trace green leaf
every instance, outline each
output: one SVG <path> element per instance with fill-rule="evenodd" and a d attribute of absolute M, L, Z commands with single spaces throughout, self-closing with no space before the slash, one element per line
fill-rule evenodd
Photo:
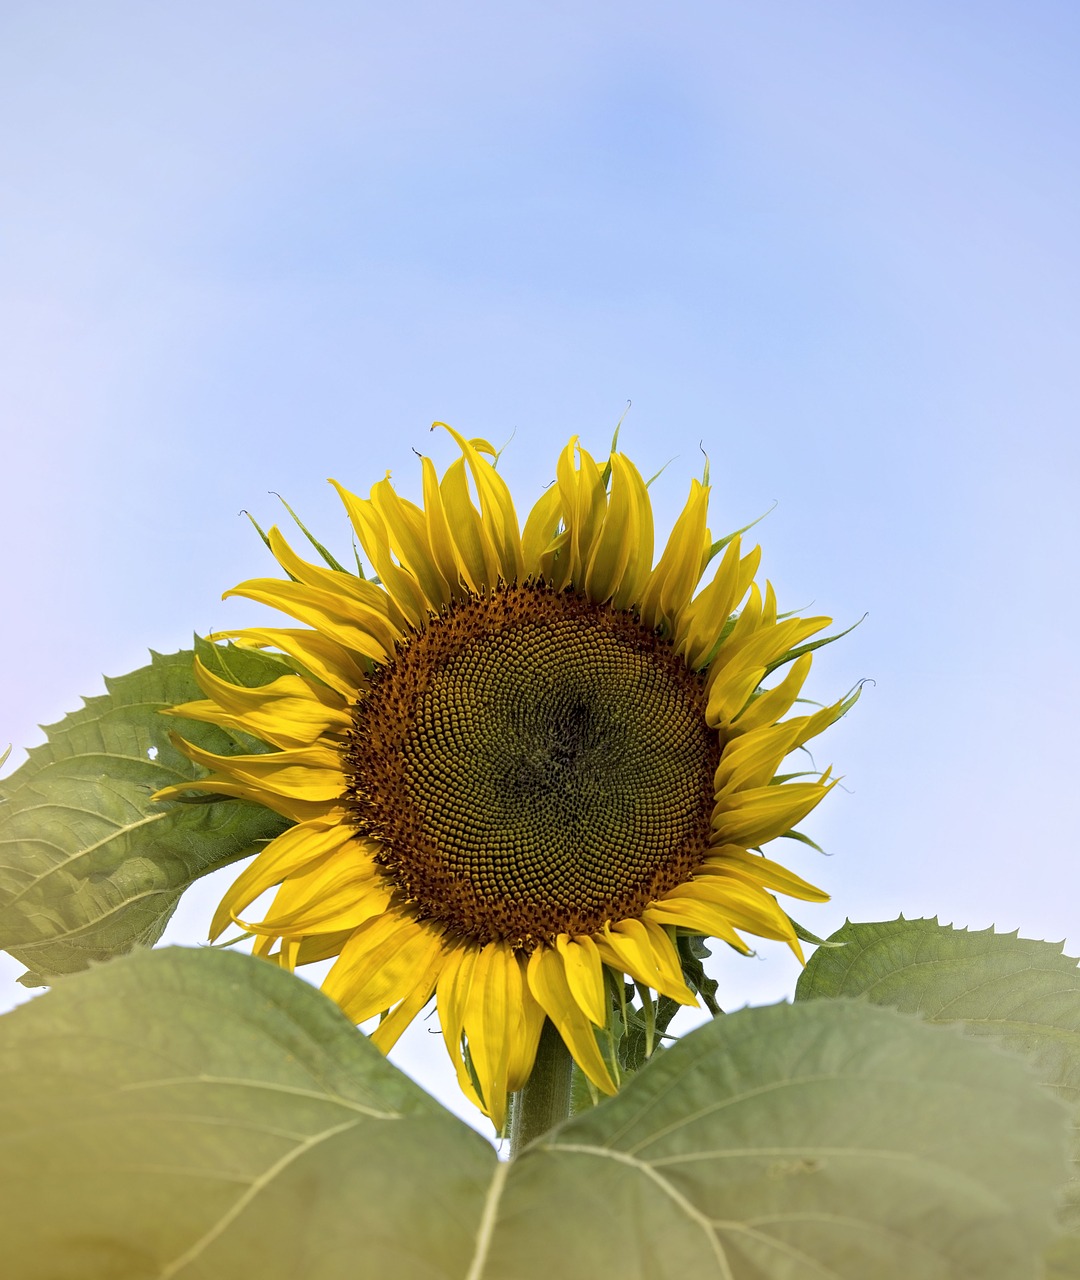
<path fill-rule="evenodd" d="M 216 727 L 161 715 L 162 708 L 202 697 L 193 679 L 191 651 L 164 656 L 153 653 L 151 665 L 106 682 L 108 694 L 86 700 L 84 707 L 47 729 L 48 742 L 30 751 L 28 761 L 0 784 L 0 946 L 31 969 L 19 980 L 34 986 L 158 939 L 181 894 L 200 876 L 250 854 L 288 825 L 286 820 L 255 804 L 236 800 L 207 804 L 153 803 L 150 796 L 161 787 L 206 775 L 173 747 L 168 735 L 176 729 L 205 749 L 225 754 L 261 748 L 253 740 L 243 743 Z M 227 668 L 245 684 L 263 684 L 286 670 L 274 657 L 200 642 L 199 655 L 218 672 Z"/>
<path fill-rule="evenodd" d="M 864 1002 L 822 1001 L 739 1011 L 700 1027 L 648 1064 L 616 1098 L 580 1115 L 522 1153 L 508 1174 L 482 1276 L 548 1280 L 553 1276 L 680 1280 L 691 1275 L 750 1280 L 1035 1280 L 1053 1232 L 1054 1195 L 1065 1174 L 1065 1109 L 1032 1079 L 1026 1065 L 998 1049 Z"/>
<path fill-rule="evenodd" d="M 683 1280 L 690 1274 L 740 1280 L 975 1280 L 1037 1277 L 1053 1232 L 1053 1193 L 1064 1174 L 1064 1110 L 1013 1056 L 864 1002 L 830 1001 L 740 1011 L 705 1025 L 644 1066 L 617 1097 L 565 1123 L 509 1164 L 386 1062 L 321 993 L 274 966 L 234 952 L 169 950 L 142 952 L 61 980 L 52 992 L 0 1018 L 0 1179 L 4 1189 L 4 1258 L 19 1280 L 195 1280 L 255 1276 L 263 1280 L 542 1280 L 616 1276 L 629 1280 Z"/>
<path fill-rule="evenodd" d="M 682 1007 L 669 997 L 662 995 L 654 1002 L 647 988 L 639 988 L 644 1006 L 640 1009 L 629 1005 L 627 1011 L 627 1023 L 618 1046 L 619 1065 L 625 1074 L 639 1071 L 654 1053 L 662 1051 L 663 1047 L 660 1042 L 672 1020 Z"/>
<path fill-rule="evenodd" d="M 1046 1255 L 1046 1269 L 1045 1280 L 1076 1280 L 1080 1275 L 1080 1236 L 1071 1235 L 1060 1237 L 1051 1245 Z"/>
<path fill-rule="evenodd" d="M 262 1280 L 355 1280 L 361 1276 L 408 1280 L 448 1280 L 465 1276 L 496 1161 L 492 1148 L 401 1074 L 315 988 L 268 963 L 235 953 L 170 948 L 136 954 L 60 981 L 53 991 L 0 1018 L 4 1274 L 20 1280 L 210 1280 L 258 1276 Z"/>
<path fill-rule="evenodd" d="M 677 945 L 683 977 L 689 985 L 700 997 L 712 1016 L 717 1016 L 723 1013 L 715 998 L 718 987 L 717 981 L 709 977 L 704 968 L 702 961 L 710 957 L 712 953 L 705 943 L 704 937 L 700 935 L 682 934 L 677 939 Z"/>
<path fill-rule="evenodd" d="M 1080 971 L 1075 960 L 1063 954 L 1061 945 L 986 930 L 973 932 L 939 925 L 934 918 L 897 921 L 863 924 L 846 923 L 829 941 L 846 944 L 838 951 L 816 952 L 804 970 L 796 987 L 796 1000 L 820 997 L 857 996 L 940 1023 L 960 1022 L 969 1033 L 990 1037 L 1030 1059 L 1040 1079 L 1072 1107 L 1078 1122 L 1074 1144 L 1074 1176 L 1063 1215 L 1069 1229 L 1080 1231 Z"/>

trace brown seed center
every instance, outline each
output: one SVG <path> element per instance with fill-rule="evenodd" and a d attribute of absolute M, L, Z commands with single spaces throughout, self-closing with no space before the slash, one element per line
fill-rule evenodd
<path fill-rule="evenodd" d="M 397 652 L 356 705 L 345 766 L 349 812 L 359 832 L 381 844 L 380 864 L 420 914 L 479 944 L 503 938 L 527 949 L 562 932 L 593 933 L 607 921 L 639 915 L 648 902 L 687 879 L 707 849 L 719 739 L 706 726 L 704 681 L 674 656 L 667 642 L 642 629 L 635 617 L 535 582 L 472 597 L 445 610 Z"/>

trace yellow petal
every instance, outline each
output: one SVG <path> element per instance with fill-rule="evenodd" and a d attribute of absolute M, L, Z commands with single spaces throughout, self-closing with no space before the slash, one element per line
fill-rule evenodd
<path fill-rule="evenodd" d="M 254 933 L 268 933 L 285 938 L 304 936 L 320 933 L 335 933 L 354 928 L 386 909 L 391 899 L 391 885 L 376 867 L 370 855 L 355 843 L 327 859 L 317 861 L 304 870 L 292 874 L 285 880 L 265 918 L 259 923 L 236 921 Z"/>
<path fill-rule="evenodd" d="M 750 952 L 749 946 L 736 934 L 727 914 L 714 903 L 702 898 L 685 896 L 665 897 L 647 907 L 644 916 L 647 922 L 683 928 L 724 941 L 745 955 Z"/>
<path fill-rule="evenodd" d="M 680 613 L 689 602 L 702 573 L 704 559 L 710 544 L 706 525 L 709 489 L 695 480 L 685 507 L 677 520 L 664 550 L 644 589 L 640 607 L 642 625 L 647 629 L 652 629 L 665 622 L 676 629 Z"/>
<path fill-rule="evenodd" d="M 440 422 L 432 425 L 444 428 L 457 443 L 472 474 L 480 502 L 481 520 L 496 551 L 502 578 L 508 583 L 520 580 L 524 575 L 524 566 L 519 525 L 511 495 L 508 488 L 494 467 L 481 456 L 476 444 L 482 443 L 490 450 L 486 442 L 469 441 L 446 424 Z"/>
<path fill-rule="evenodd" d="M 466 1032 L 470 1053 L 487 1109 L 497 1127 L 501 1128 L 505 1113 L 506 1078 L 508 1074 L 511 992 L 508 988 L 511 968 L 505 961 L 511 957 L 506 944 L 490 943 L 482 948 L 476 962 L 466 1012 Z M 514 963 L 513 974 L 520 983 L 520 972 Z"/>
<path fill-rule="evenodd" d="M 150 798 L 155 801 L 174 800 L 194 791 L 253 800 L 292 821 L 299 823 L 323 819 L 335 806 L 335 801 L 315 802 L 263 792 L 242 780 L 209 778 L 163 788 Z M 183 750 L 179 739 L 174 739 L 179 749 Z"/>
<path fill-rule="evenodd" d="M 400 635 L 395 635 L 389 628 L 386 620 L 373 611 L 366 613 L 347 599 L 301 583 L 275 579 L 255 579 L 243 583 L 224 593 L 223 598 L 238 596 L 268 605 L 314 628 L 343 647 L 371 661 L 384 663 Z"/>
<path fill-rule="evenodd" d="M 481 948 L 474 967 L 465 1010 L 465 1032 L 471 1058 L 487 1113 L 500 1131 L 505 1120 L 511 1057 L 511 1039 L 515 1029 L 522 996 L 522 975 L 518 960 L 506 943 L 492 942 Z"/>
<path fill-rule="evenodd" d="M 605 987 L 602 962 L 595 943 L 588 935 L 572 938 L 565 932 L 556 937 L 556 950 L 563 962 L 568 987 L 579 1008 L 598 1026 L 604 1025 L 607 1017 L 608 997 Z"/>
<path fill-rule="evenodd" d="M 787 943 L 800 961 L 804 963 L 802 951 L 790 920 L 772 897 L 758 886 L 733 878 L 703 877 L 678 887 L 664 898 L 667 905 L 690 900 L 710 905 L 722 914 L 733 927 L 757 936 Z"/>
<path fill-rule="evenodd" d="M 451 596 L 450 583 L 440 570 L 435 560 L 428 535 L 428 523 L 423 510 L 399 497 L 389 481 L 385 480 L 372 486 L 370 498 L 372 506 L 382 519 L 390 540 L 391 549 L 401 563 L 418 582 L 429 607 L 436 611 L 449 602 Z"/>
<path fill-rule="evenodd" d="M 652 566 L 652 511 L 645 482 L 633 464 L 618 453 L 611 456 L 611 492 L 603 522 L 591 551 L 585 575 L 585 589 L 590 598 L 601 603 L 612 600 L 615 608 L 626 608 L 640 595 Z"/>
<path fill-rule="evenodd" d="M 772 582 L 767 580 L 765 597 L 762 614 L 762 625 L 768 627 L 775 626 L 777 622 L 778 610 L 774 588 Z"/>
<path fill-rule="evenodd" d="M 691 670 L 703 669 L 717 649 L 724 626 L 751 586 L 760 560 L 760 547 L 753 548 L 745 557 L 741 557 L 741 540 L 737 535 L 728 546 L 712 581 L 681 613 L 673 645 Z"/>
<path fill-rule="evenodd" d="M 294 968 L 331 959 L 339 955 L 354 930 L 348 929 L 337 933 L 319 934 L 297 940 L 295 946 Z"/>
<path fill-rule="evenodd" d="M 828 625 L 831 620 L 827 617 L 795 618 L 776 624 L 766 624 L 760 594 L 755 583 L 751 588 L 750 597 L 734 628 L 710 663 L 706 686 L 709 693 L 706 720 L 710 727 L 718 727 L 740 714 L 771 665 L 808 636 Z"/>
<path fill-rule="evenodd" d="M 685 898 L 711 903 L 721 908 L 733 927 L 764 937 L 786 940 L 793 936 L 793 929 L 789 920 L 772 896 L 759 886 L 740 879 L 714 876 L 703 876 L 676 887 L 663 899 L 669 904 Z"/>
<path fill-rule="evenodd" d="M 801 725 L 794 720 L 763 728 L 737 738 L 725 747 L 714 777 L 714 789 L 717 797 L 736 790 L 754 788 L 767 785 L 777 772 L 781 763 L 796 746 Z"/>
<path fill-rule="evenodd" d="M 350 701 L 368 684 L 366 673 L 348 649 L 318 632 L 301 629 L 275 628 L 252 628 L 239 630 L 216 632 L 209 636 L 210 641 L 230 639 L 239 644 L 259 648 L 275 648 L 295 659 L 313 676 Z"/>
<path fill-rule="evenodd" d="M 806 901 L 824 902 L 829 900 L 829 895 L 779 864 L 761 855 L 733 846 L 724 846 L 712 851 L 702 866 L 695 872 L 695 880 L 703 876 L 714 875 L 722 876 L 736 875 L 751 882 Z"/>
<path fill-rule="evenodd" d="M 474 506 L 469 491 L 465 459 L 457 459 L 447 470 L 440 485 L 440 495 L 459 555 L 465 568 L 466 577 L 473 585 L 473 590 L 479 593 L 496 587 L 503 576 L 498 551 L 480 514 Z"/>
<path fill-rule="evenodd" d="M 375 1015 L 388 1010 L 427 983 L 436 953 L 443 950 L 441 935 L 435 928 L 394 912 L 387 912 L 364 923 L 356 929 L 323 983 L 323 991 L 340 1006 L 353 1022 L 360 1023 Z M 427 996 L 435 989 L 433 980 Z"/>
<path fill-rule="evenodd" d="M 515 1092 L 523 1087 L 531 1074 L 535 1061 L 545 1015 L 528 986 L 525 969 L 526 962 L 520 955 L 516 959 L 521 977 L 521 998 L 516 1010 L 515 1029 L 510 1041 L 510 1060 L 508 1070 L 507 1087 L 510 1092 Z"/>
<path fill-rule="evenodd" d="M 850 699 L 842 699 L 831 705 L 824 708 L 813 714 L 791 722 L 799 727 L 794 746 L 800 746 L 822 732 L 839 718 L 850 705 Z"/>
<path fill-rule="evenodd" d="M 553 544 L 556 540 L 562 511 L 562 494 L 557 484 L 552 484 L 543 494 L 529 513 L 522 536 L 524 572 L 527 576 L 543 576 L 546 580 L 549 575 Z"/>
<path fill-rule="evenodd" d="M 479 584 L 474 580 L 469 566 L 459 551 L 445 508 L 436 470 L 430 458 L 424 457 L 421 461 L 424 504 L 424 515 L 427 525 L 427 537 L 434 563 L 448 585 L 451 595 L 455 598 L 461 597 L 463 590 L 479 592 Z"/>
<path fill-rule="evenodd" d="M 788 712 L 798 697 L 812 664 L 812 654 L 804 654 L 793 663 L 784 679 L 776 687 L 761 694 L 738 717 L 730 727 L 732 733 L 747 733 L 778 721 Z"/>
<path fill-rule="evenodd" d="M 720 648 L 710 667 L 710 674 L 714 669 L 720 673 L 730 664 L 746 667 L 753 665 L 768 666 L 811 635 L 830 625 L 831 618 L 818 616 L 806 618 L 791 618 L 776 624 L 764 623 L 751 634 L 737 637 L 734 631 Z"/>
<path fill-rule="evenodd" d="M 382 587 L 350 573 L 331 569 L 312 563 L 297 555 L 276 526 L 269 529 L 268 538 L 271 550 L 280 565 L 301 584 L 318 589 L 333 598 L 345 598 L 366 616 L 373 614 L 386 622 L 386 629 L 381 634 L 391 638 L 401 632 L 405 624 L 405 618 L 392 599 Z M 346 609 L 347 616 L 352 610 Z"/>
<path fill-rule="evenodd" d="M 726 728 L 729 722 L 743 710 L 766 674 L 766 667 L 762 665 L 744 667 L 740 665 L 731 664 L 721 672 L 710 688 L 705 717 L 707 725 L 711 728 Z"/>
<path fill-rule="evenodd" d="M 346 705 L 345 699 L 328 688 L 317 686 L 295 674 L 283 675 L 271 682 L 255 687 L 237 685 L 212 673 L 196 655 L 193 670 L 196 681 L 207 697 L 219 701 L 225 710 L 238 715 L 243 715 L 269 702 L 283 701 L 290 703 L 298 697 L 335 713 L 340 713 Z"/>
<path fill-rule="evenodd" d="M 483 1100 L 477 1092 L 463 1056 L 463 1039 L 472 977 L 479 951 L 474 945 L 469 943 L 456 946 L 448 953 L 437 983 L 437 1006 L 444 1040 L 456 1072 L 459 1086 L 476 1106 L 483 1110 Z"/>
<path fill-rule="evenodd" d="M 308 747 L 326 734 L 343 735 L 352 724 L 342 698 L 328 689 L 316 687 L 300 676 L 286 675 L 266 685 L 250 688 L 233 685 L 212 673 L 196 657 L 194 667 L 195 678 L 210 700 L 183 704 L 170 710 L 170 714 L 220 725 L 250 734 L 280 748 Z"/>
<path fill-rule="evenodd" d="M 318 803 L 337 803 L 345 789 L 340 749 L 317 744 L 306 747 L 252 755 L 217 756 L 171 734 L 175 745 L 193 761 L 246 788 L 245 794 L 269 805 L 267 797 L 276 796 Z M 168 790 L 207 790 L 206 782 L 197 780 Z"/>
<path fill-rule="evenodd" d="M 574 437 L 560 455 L 557 465 L 557 482 L 561 494 L 564 517 L 569 535 L 563 581 L 556 583 L 556 590 L 571 583 L 580 590 L 585 585 L 586 569 L 600 533 L 607 506 L 607 496 L 600 470 L 589 453 L 577 446 L 577 437 Z"/>
<path fill-rule="evenodd" d="M 579 1006 L 570 989 L 561 957 L 555 950 L 541 944 L 530 956 L 527 973 L 528 984 L 538 1003 L 559 1032 L 575 1060 L 589 1079 L 602 1091 L 609 1094 L 616 1093 L 616 1086 L 599 1050 L 593 1024 Z"/>
<path fill-rule="evenodd" d="M 445 951 L 439 940 L 435 940 L 421 957 L 417 958 L 415 971 L 413 975 L 414 985 L 412 989 L 379 1024 L 371 1034 L 371 1041 L 385 1054 L 389 1052 L 408 1026 L 429 1002 L 436 989 L 437 983 L 445 958 Z"/>
<path fill-rule="evenodd" d="M 471 944 L 458 945 L 446 958 L 437 988 L 438 1011 L 444 1037 L 462 1090 L 501 1127 L 505 1119 L 506 1094 L 521 1088 L 532 1071 L 544 1015 L 525 983 L 522 959 L 503 944 L 491 944 L 482 950 Z M 477 1091 L 463 1054 L 463 1040 L 468 1042 L 471 1059 L 483 1092 L 483 1098 Z"/>
<path fill-rule="evenodd" d="M 755 788 L 730 794 L 718 801 L 712 820 L 714 843 L 727 843 L 747 847 L 758 846 L 789 831 L 812 810 L 835 784 L 834 780 L 827 783 L 793 783 Z"/>
<path fill-rule="evenodd" d="M 605 926 L 603 934 L 594 939 L 601 957 L 612 968 L 625 973 L 640 985 L 649 987 L 685 1005 L 697 1005 L 696 999 L 685 983 L 675 948 L 663 929 L 647 920 L 628 919 Z"/>
<path fill-rule="evenodd" d="M 384 589 L 410 626 L 418 630 L 423 626 L 431 605 L 414 575 L 393 560 L 391 553 L 389 532 L 383 519 L 371 501 L 362 499 L 331 478 L 330 482 L 338 492 L 360 544 L 374 569 Z"/>
<path fill-rule="evenodd" d="M 342 812 L 341 820 L 328 822 L 322 821 L 300 823 L 290 828 L 270 842 L 254 861 L 250 863 L 230 887 L 219 904 L 212 920 L 209 937 L 213 940 L 220 936 L 229 923 L 266 890 L 318 859 L 337 853 L 356 837 L 346 824 Z"/>
<path fill-rule="evenodd" d="M 255 938 L 252 947 L 252 954 L 257 957 L 265 959 L 274 959 L 270 954 L 275 940 L 272 936 L 261 936 Z"/>

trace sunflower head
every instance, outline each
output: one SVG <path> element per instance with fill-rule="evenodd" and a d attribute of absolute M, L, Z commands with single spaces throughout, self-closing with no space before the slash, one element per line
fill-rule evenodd
<path fill-rule="evenodd" d="M 601 466 L 572 439 L 557 459 L 556 477 L 521 526 L 489 445 L 448 429 L 462 452 L 442 476 L 422 458 L 423 505 L 407 502 L 384 478 L 363 499 L 335 483 L 375 579 L 303 560 L 273 528 L 267 542 L 287 577 L 250 580 L 228 592 L 268 604 L 301 624 L 221 633 L 243 645 L 273 648 L 287 657 L 293 672 L 259 688 L 241 688 L 196 665 L 204 698 L 173 711 L 260 737 L 269 751 L 221 757 L 182 745 L 211 775 L 190 787 L 263 803 L 294 822 L 242 872 L 217 909 L 211 937 L 236 921 L 256 936 L 255 952 L 287 968 L 334 958 L 323 988 L 355 1022 L 381 1017 L 372 1037 L 385 1052 L 433 997 L 462 1089 L 502 1127 L 508 1095 L 529 1078 L 544 1018 L 550 1019 L 593 1086 L 613 1093 L 619 1073 L 610 1030 L 627 981 L 683 1004 L 697 1003 L 680 960 L 679 935 L 713 936 L 746 953 L 745 935 L 784 940 L 802 958 L 794 927 L 773 893 L 822 902 L 826 895 L 759 851 L 794 828 L 834 784 L 828 774 L 777 776 L 783 760 L 844 713 L 853 697 L 809 714 L 790 715 L 811 665 L 809 639 L 829 618 L 778 616 L 772 585 L 757 586 L 759 548 L 744 552 L 739 535 L 714 542 L 707 526 L 708 485 L 696 482 L 656 563 L 647 485 L 633 464 L 617 451 Z M 245 916 L 255 899 L 277 887 L 262 920 Z"/>

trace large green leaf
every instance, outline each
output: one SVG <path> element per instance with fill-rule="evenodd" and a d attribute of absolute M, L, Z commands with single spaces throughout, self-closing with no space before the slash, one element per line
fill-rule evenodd
<path fill-rule="evenodd" d="M 492 1148 L 389 1064 L 323 995 L 273 965 L 235 953 L 170 949 L 135 954 L 59 981 L 53 991 L 0 1018 L 0 1257 L 11 1280 L 247 1280 L 357 1280 L 444 1280 L 465 1275 L 495 1158 Z"/>
<path fill-rule="evenodd" d="M 1080 1237 L 1073 1235 L 1066 1235 L 1056 1240 L 1047 1252 L 1046 1259 L 1047 1266 L 1045 1280 L 1078 1280 L 1080 1276 Z"/>
<path fill-rule="evenodd" d="M 972 932 L 945 926 L 932 919 L 904 920 L 862 924 L 847 923 L 829 941 L 844 943 L 843 947 L 816 952 L 797 984 L 796 998 L 857 996 L 937 1022 L 960 1022 L 969 1033 L 993 1038 L 1030 1058 L 1041 1080 L 1072 1107 L 1079 1123 L 1074 1144 L 1074 1176 L 1065 1210 L 1065 1225 L 1080 1231 L 1080 971 L 1075 960 L 1063 954 L 1061 945 L 986 930 Z"/>
<path fill-rule="evenodd" d="M 163 716 L 161 709 L 202 696 L 193 680 L 191 651 L 164 656 L 153 653 L 151 665 L 106 683 L 108 694 L 86 700 L 84 707 L 47 729 L 48 742 L 31 750 L 27 763 L 0 784 L 0 945 L 31 969 L 21 980 L 33 986 L 158 939 L 181 894 L 200 876 L 247 855 L 286 827 L 285 820 L 255 804 L 239 801 L 208 804 L 152 803 L 156 789 L 205 774 L 172 746 L 168 733 L 178 730 L 209 750 L 226 753 L 241 749 L 235 739 L 215 727 Z M 220 669 L 225 661 L 245 685 L 271 681 L 283 669 L 272 657 L 202 644 L 199 650 L 207 663 Z"/>
<path fill-rule="evenodd" d="M 742 1011 L 703 1026 L 638 1072 L 619 1096 L 568 1122 L 508 1165 L 481 1139 L 408 1082 L 314 988 L 266 963 L 229 952 L 167 950 L 137 954 L 62 980 L 52 992 L 0 1019 L 0 1239 L 18 1280 L 191 1280 L 257 1276 L 262 1280 L 552 1280 L 677 1280 L 693 1275 L 743 1280 L 938 1280 L 1036 1277 L 1051 1233 L 1054 1191 L 1064 1175 L 1064 1110 L 1012 1055 L 864 1002 L 829 1001 Z"/>
<path fill-rule="evenodd" d="M 1064 1176 L 1064 1111 L 1013 1057 L 909 1018 L 859 1002 L 826 1002 L 745 1010 L 716 1020 L 694 1032 L 640 1072 L 617 1098 L 575 1119 L 522 1157 L 506 1181 L 490 1251 L 491 1275 L 540 1280 L 558 1270 L 565 1276 L 617 1275 L 623 1280 L 674 1280 L 692 1275 L 745 1280 L 983 1280 L 1042 1276 L 1041 1252 L 1053 1229 L 1054 1194 Z"/>

